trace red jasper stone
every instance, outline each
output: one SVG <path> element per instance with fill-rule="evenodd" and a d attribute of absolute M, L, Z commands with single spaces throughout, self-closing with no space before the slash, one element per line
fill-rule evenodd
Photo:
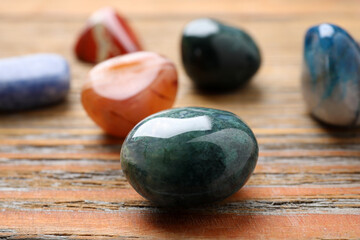
<path fill-rule="evenodd" d="M 97 63 L 116 56 L 141 50 L 142 49 L 134 33 L 129 26 L 124 18 L 122 18 L 112 7 L 106 7 L 97 11 L 90 17 L 75 46 L 75 55 L 81 60 L 93 63 Z"/>
<path fill-rule="evenodd" d="M 138 52 L 112 58 L 97 65 L 88 73 L 88 78 L 83 87 L 82 91 L 81 100 L 84 108 L 90 117 L 108 134 L 120 137 L 125 137 L 136 124 L 143 119 L 148 116 L 159 111 L 172 107 L 176 97 L 178 81 L 177 72 L 175 66 L 170 60 L 155 53 L 149 52 Z"/>

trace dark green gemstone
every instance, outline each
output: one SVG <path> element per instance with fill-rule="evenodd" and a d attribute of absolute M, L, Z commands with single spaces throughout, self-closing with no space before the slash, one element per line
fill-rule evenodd
<path fill-rule="evenodd" d="M 185 70 L 188 75 L 199 88 L 210 90 L 227 90 L 239 87 L 248 82 L 250 78 L 254 75 L 260 66 L 261 61 L 260 52 L 254 40 L 245 32 L 241 30 L 221 23 L 212 19 L 203 18 L 195 20 L 187 24 L 183 32 L 181 45 L 182 59 Z"/>
<path fill-rule="evenodd" d="M 129 134 L 123 144 L 121 152 L 121 166 L 128 180 L 138 193 L 158 205 L 169 206 L 192 206 L 210 203 L 222 200 L 239 190 L 246 182 L 255 168 L 258 156 L 258 146 L 254 135 L 249 127 L 233 113 L 214 109 L 189 107 L 167 110 L 153 115 L 140 122 Z"/>

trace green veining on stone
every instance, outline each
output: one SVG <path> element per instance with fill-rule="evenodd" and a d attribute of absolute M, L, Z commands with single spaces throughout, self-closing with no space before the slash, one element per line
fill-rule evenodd
<path fill-rule="evenodd" d="M 127 178 L 136 191 L 146 198 L 159 205 L 175 205 L 190 206 L 209 203 L 221 200 L 231 195 L 243 186 L 255 168 L 258 155 L 258 146 L 255 138 L 248 126 L 235 115 L 229 112 L 219 110 L 203 108 L 179 108 L 161 112 L 145 119 L 134 128 L 127 137 L 122 147 L 121 154 L 121 162 L 122 168 Z"/>

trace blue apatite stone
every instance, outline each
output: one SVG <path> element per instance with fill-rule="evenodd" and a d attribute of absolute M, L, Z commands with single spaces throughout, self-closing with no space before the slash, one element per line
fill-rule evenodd
<path fill-rule="evenodd" d="M 158 205 L 165 206 L 193 206 L 220 201 L 236 192 L 246 183 L 254 169 L 258 158 L 258 146 L 254 134 L 245 123 L 232 113 L 214 109 L 189 107 L 167 110 L 153 115 L 140 122 L 129 134 L 123 144 L 121 152 L 121 165 L 124 173 L 130 183 L 139 194 Z"/>
<path fill-rule="evenodd" d="M 360 50 L 359 46 L 345 30 L 335 25 L 325 23 L 310 28 L 306 33 L 304 47 L 304 64 L 302 78 L 302 86 L 304 98 L 313 116 L 322 121 L 329 124 L 346 126 L 359 125 L 360 121 L 359 115 L 360 105 Z"/>
<path fill-rule="evenodd" d="M 69 67 L 66 60 L 61 56 L 54 54 L 36 54 L 32 55 L 2 59 L 0 61 L 0 111 L 14 111 L 30 109 L 56 103 L 64 99 L 69 90 L 70 84 L 70 76 Z"/>

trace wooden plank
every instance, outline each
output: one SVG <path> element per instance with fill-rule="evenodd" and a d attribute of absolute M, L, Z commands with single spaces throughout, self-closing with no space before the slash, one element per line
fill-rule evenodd
<path fill-rule="evenodd" d="M 55 138 L 57 139 L 0 139 L 0 145 L 5 146 L 5 145 L 10 146 L 32 145 L 33 146 L 56 146 L 79 145 L 87 146 L 98 145 L 122 145 L 123 139 L 108 138 L 104 139 L 61 139 Z M 257 140 L 259 144 L 360 144 L 360 137 L 330 138 L 326 136 L 315 138 L 316 137 L 299 138 L 268 138 L 258 137 Z"/>
<path fill-rule="evenodd" d="M 64 0 L 8 0 L 0 2 L 0 32 L 7 33 L 0 38 L 0 57 L 50 51 L 64 55 L 70 64 L 73 76 L 70 94 L 65 102 L 52 107 L 18 113 L 0 115 L 0 239 L 118 239 L 131 238 L 164 239 L 225 238 L 248 239 L 356 239 L 360 237 L 360 178 L 359 173 L 360 147 L 360 128 L 348 129 L 323 126 L 310 117 L 301 96 L 300 81 L 304 32 L 309 26 L 325 21 L 336 23 L 348 29 L 355 39 L 360 39 L 360 9 L 358 0 L 301 0 L 240 1 L 234 0 L 181 0 L 154 0 L 122 1 L 110 0 L 105 4 L 113 5 L 128 18 L 144 44 L 145 49 L 161 53 L 173 59 L 179 71 L 179 91 L 175 106 L 201 106 L 218 108 L 231 111 L 237 114 L 252 127 L 257 137 L 260 149 L 259 161 L 254 173 L 245 187 L 221 203 L 181 211 L 157 208 L 137 194 L 130 186 L 122 172 L 119 160 L 119 153 L 122 140 L 107 136 L 88 118 L 79 101 L 82 84 L 92 66 L 78 62 L 72 52 L 74 41 L 89 14 L 105 3 L 99 0 L 78 1 Z M 246 88 L 223 94 L 211 94 L 200 92 L 194 87 L 182 68 L 178 47 L 180 34 L 186 22 L 194 18 L 205 16 L 214 17 L 247 30 L 255 39 L 260 46 L 263 58 L 261 69 Z"/>
<path fill-rule="evenodd" d="M 8 140 L 9 136 L 8 135 L 12 136 L 25 135 L 70 135 L 89 136 L 87 135 L 96 136 L 100 136 L 104 133 L 98 128 L 61 128 L 23 128 L 0 128 L 1 137 Z M 298 127 L 300 128 L 254 128 L 252 129 L 256 135 L 321 135 L 328 134 L 347 135 L 352 135 L 360 133 L 360 129 L 357 128 L 353 129 L 331 128 L 324 128 L 314 127 L 304 128 Z"/>
<path fill-rule="evenodd" d="M 343 214 L 333 215 L 326 214 L 268 215 L 241 215 L 227 214 L 163 212 L 130 211 L 114 213 L 48 211 L 44 212 L 34 211 L 0 211 L 0 228 L 19 234 L 37 234 L 63 236 L 90 236 L 131 237 L 164 238 L 199 238 L 227 238 L 250 239 L 311 239 L 319 238 L 334 239 L 344 239 L 357 238 L 360 234 L 360 215 Z"/>
<path fill-rule="evenodd" d="M 120 153 L 114 153 L 49 153 L 44 153 L 40 154 L 34 153 L 0 153 L 0 159 L 49 159 L 47 160 L 56 159 L 96 159 L 109 160 L 111 161 L 120 159 Z M 350 150 L 351 151 L 341 150 L 306 150 L 302 151 L 290 150 L 283 150 L 279 151 L 271 150 L 268 151 L 264 150 L 259 153 L 259 157 L 360 157 L 360 151 L 356 151 Z"/>
<path fill-rule="evenodd" d="M 30 172 L 53 171 L 60 171 L 76 173 L 93 173 L 114 170 L 121 170 L 120 160 L 118 163 L 107 162 L 103 163 L 95 163 L 91 161 L 83 163 L 76 163 L 72 162 L 68 163 L 61 161 L 62 162 L 49 164 L 39 163 L 32 164 L 26 163 L 6 164 L 0 165 L 0 175 L 9 175 L 10 173 L 25 174 Z M 311 173 L 315 174 L 328 173 L 356 173 L 360 172 L 360 166 L 356 162 L 352 164 L 348 163 L 347 164 L 331 163 L 326 164 L 322 163 L 315 165 L 315 163 L 305 164 L 301 161 L 298 162 L 293 161 L 289 162 L 283 162 L 279 163 L 273 162 L 259 162 L 256 167 L 254 173 L 285 173 L 289 174 L 294 173 Z"/>
<path fill-rule="evenodd" d="M 226 202 L 236 202 L 244 200 L 258 200 L 262 199 L 271 200 L 280 199 L 287 202 L 290 199 L 309 199 L 328 198 L 332 200 L 348 198 L 357 199 L 360 194 L 360 186 L 355 187 L 319 186 L 303 187 L 252 187 L 246 186 L 225 201 Z M 14 201 L 25 200 L 30 202 L 33 201 L 79 201 L 86 200 L 108 202 L 116 202 L 144 200 L 140 195 L 136 193 L 134 189 L 130 188 L 124 189 L 87 190 L 82 189 L 76 190 L 37 189 L 24 191 L 0 191 L 0 201 Z"/>
<path fill-rule="evenodd" d="M 297 150 L 292 151 L 286 150 L 282 150 L 284 151 L 263 151 L 258 154 L 262 157 L 332 157 L 336 156 L 341 157 L 360 157 L 360 151 L 351 151 L 341 150 L 337 151 L 331 150 L 316 150 L 296 151 Z"/>
<path fill-rule="evenodd" d="M 129 186 L 121 171 L 121 166 L 118 159 L 114 161 L 85 159 L 80 163 L 75 160 L 52 160 L 45 165 L 42 159 L 38 160 L 13 160 L 4 164 L 0 169 L 0 185 L 5 191 L 14 188 L 19 190 L 37 188 L 47 188 L 56 186 L 57 189 L 75 189 L 94 188 L 98 189 L 121 188 L 128 188 Z M 339 188 L 346 184 L 355 184 L 360 181 L 358 161 L 347 162 L 346 164 L 338 160 L 330 162 L 323 158 L 321 162 L 316 158 L 305 162 L 301 159 L 289 161 L 289 160 L 274 162 L 274 160 L 266 161 L 260 160 L 256 168 L 254 173 L 248 182 L 246 186 L 285 186 L 298 185 L 315 186 L 320 183 L 324 186 L 337 184 Z"/>
<path fill-rule="evenodd" d="M 254 0 L 250 2 L 241 2 L 234 0 L 225 0 L 221 2 L 214 0 L 200 0 L 195 4 L 190 0 L 183 0 L 180 5 L 166 0 L 138 0 L 135 4 L 130 1 L 119 1 L 111 0 L 105 4 L 117 7 L 123 12 L 133 15 L 133 14 L 142 16 L 162 14 L 168 16 L 183 14 L 191 15 L 227 14 L 264 16 L 269 15 L 273 17 L 279 16 L 307 16 L 317 14 L 358 14 L 359 10 L 357 7 L 358 2 L 356 0 L 346 1 L 346 4 L 339 4 L 337 0 L 319 0 L 315 5 L 312 0 L 294 1 L 290 3 L 287 0 L 269 1 Z M 86 14 L 103 6 L 103 2 L 95 0 L 87 0 L 86 4 L 76 3 L 70 0 L 59 1 L 53 0 L 34 0 L 31 2 L 23 0 L 2 1 L 0 7 L 2 14 L 31 14 L 31 16 L 38 14 L 69 15 L 73 15 L 77 16 Z M 311 8 L 307 7 L 311 4 Z"/>
<path fill-rule="evenodd" d="M 49 160 L 56 159 L 95 159 L 108 160 L 112 161 L 121 159 L 120 158 L 120 151 L 117 153 L 45 153 L 41 154 L 33 153 L 0 153 L 0 159 L 45 159 Z"/>

